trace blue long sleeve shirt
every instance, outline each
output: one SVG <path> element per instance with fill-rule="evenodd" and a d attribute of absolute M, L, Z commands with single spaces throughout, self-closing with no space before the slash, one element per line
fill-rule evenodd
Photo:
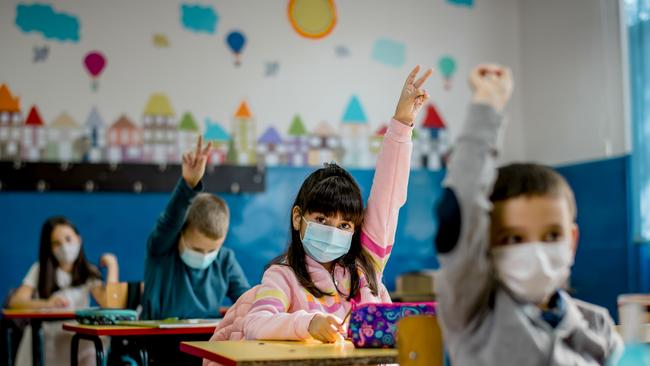
<path fill-rule="evenodd" d="M 250 287 L 242 269 L 236 259 L 233 251 L 225 247 L 221 248 L 214 262 L 207 269 L 200 270 L 189 267 L 181 260 L 178 244 L 188 208 L 192 199 L 204 188 L 201 182 L 192 190 L 181 177 L 174 190 L 164 212 L 160 215 L 153 230 L 148 239 L 145 264 L 143 304 L 142 319 L 163 319 L 172 317 L 185 318 L 215 318 L 220 316 L 219 309 L 226 295 L 233 302 Z"/>

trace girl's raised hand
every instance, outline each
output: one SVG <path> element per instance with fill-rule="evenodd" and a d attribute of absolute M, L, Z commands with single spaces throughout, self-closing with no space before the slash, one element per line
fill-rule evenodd
<path fill-rule="evenodd" d="M 424 83 L 432 74 L 432 69 L 427 69 L 423 75 L 417 80 L 416 79 L 421 67 L 418 64 L 410 73 L 407 78 L 401 93 L 393 119 L 410 126 L 424 104 L 429 99 L 429 95 L 426 90 L 421 88 Z"/>
<path fill-rule="evenodd" d="M 495 64 L 480 64 L 474 68 L 470 74 L 469 81 L 470 86 L 474 93 L 473 100 L 474 103 L 485 104 L 492 106 L 496 111 L 501 112 L 510 99 L 513 89 L 513 79 L 511 70 L 509 68 Z"/>
<path fill-rule="evenodd" d="M 204 148 L 203 145 L 203 138 L 199 135 L 196 148 L 195 150 L 184 154 L 182 158 L 182 175 L 185 181 L 192 189 L 198 185 L 204 174 L 208 158 L 212 149 L 212 141 Z"/>

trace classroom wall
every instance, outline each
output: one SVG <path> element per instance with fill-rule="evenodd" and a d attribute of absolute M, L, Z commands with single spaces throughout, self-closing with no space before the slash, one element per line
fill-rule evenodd
<path fill-rule="evenodd" d="M 106 251 L 118 255 L 121 281 L 142 281 L 146 240 L 157 218 L 167 204 L 168 194 L 64 193 L 18 193 L 13 194 L 0 194 L 0 205 L 2 212 L 0 223 L 0 295 L 5 296 L 10 288 L 18 286 L 32 263 L 37 260 L 40 225 L 50 215 L 61 214 L 67 216 L 78 226 L 88 258 L 94 263 L 98 263 L 99 256 Z M 283 252 L 288 241 L 290 206 L 304 178 L 310 173 L 311 169 L 274 168 L 268 170 L 266 191 L 260 194 L 222 195 L 231 209 L 230 229 L 225 245 L 233 249 L 251 284 L 259 283 L 264 266 L 273 258 Z M 411 270 L 437 267 L 432 244 L 432 239 L 436 226 L 432 208 L 437 199 L 443 174 L 439 172 L 418 171 L 411 174 L 409 182 L 409 200 L 401 212 L 394 251 L 385 273 L 384 282 L 392 291 L 396 275 Z M 363 197 L 367 199 L 374 173 L 369 170 L 353 170 L 352 174 L 361 186 Z"/>
<path fill-rule="evenodd" d="M 57 1 L 55 7 L 81 15 L 84 36 L 77 45 L 49 42 L 50 60 L 45 64 L 31 64 L 32 47 L 46 43 L 36 34 L 22 34 L 12 25 L 16 2 L 0 2 L 0 45 L 10 45 L 12 52 L 0 52 L 0 82 L 8 82 L 26 105 L 37 104 L 48 121 L 65 109 L 77 120 L 83 119 L 94 105 L 111 121 L 124 112 L 138 119 L 151 92 L 167 92 L 179 113 L 189 109 L 201 119 L 207 117 L 227 123 L 239 100 L 247 99 L 261 126 L 277 125 L 283 131 L 296 112 L 312 127 L 323 119 L 337 124 L 351 95 L 359 95 L 372 126 L 377 126 L 391 116 L 402 79 L 411 63 L 434 65 L 440 55 L 448 53 L 457 57 L 458 68 L 450 91 L 444 90 L 440 74 L 434 75 L 428 87 L 453 136 L 457 134 L 470 96 L 464 77 L 473 64 L 488 59 L 512 65 L 516 80 L 515 95 L 508 111 L 509 124 L 504 140 L 503 161 L 534 160 L 558 166 L 576 192 L 582 236 L 572 283 L 578 297 L 608 307 L 614 315 L 616 294 L 636 289 L 640 248 L 632 247 L 629 233 L 628 180 L 629 164 L 618 23 L 614 0 L 542 1 L 524 0 L 476 1 L 473 7 L 455 5 L 450 1 L 371 1 L 337 2 L 340 20 L 331 37 L 315 42 L 298 37 L 287 24 L 283 7 L 274 2 L 254 1 L 212 3 L 221 14 L 216 36 L 192 33 L 178 27 L 178 4 L 167 8 L 154 1 L 85 2 Z M 39 223 L 52 214 L 68 214 L 79 226 L 91 258 L 95 261 L 103 250 L 112 250 L 121 258 L 123 279 L 141 279 L 145 239 L 167 198 L 167 194 L 1 193 L 0 201 L 0 295 L 17 284 L 36 257 Z M 264 264 L 283 249 L 286 239 L 288 205 L 309 168 L 269 168 L 266 192 L 256 195 L 224 195 L 232 210 L 233 224 L 227 244 L 235 249 L 252 283 L 258 281 Z M 414 171 L 411 176 L 408 205 L 401 211 L 396 248 L 384 279 L 391 290 L 396 275 L 405 270 L 437 267 L 431 241 L 437 227 L 431 211 L 439 190 L 442 172 Z M 382 36 L 397 39 L 407 46 L 405 65 L 392 68 L 369 58 L 373 42 Z M 97 93 L 88 92 L 89 80 L 80 62 L 86 51 L 96 48 L 105 49 L 110 59 Z M 234 28 L 245 29 L 249 42 L 238 69 L 223 42 L 224 32 Z M 173 48 L 160 50 L 147 45 L 153 32 L 167 31 Z M 373 171 L 353 170 L 367 196 Z M 281 69 L 274 77 L 265 77 L 265 63 L 278 60 Z M 337 58 L 334 49 L 343 44 L 351 50 L 348 58 Z"/>
<path fill-rule="evenodd" d="M 624 65 L 621 42 L 621 26 L 619 22 L 618 1 L 602 0 L 551 0 L 545 1 L 523 0 L 519 3 L 519 15 L 521 27 L 521 63 L 523 72 L 516 92 L 522 95 L 525 155 L 529 159 L 551 164 L 568 164 L 625 155 L 630 151 L 628 140 L 629 124 L 625 113 Z"/>

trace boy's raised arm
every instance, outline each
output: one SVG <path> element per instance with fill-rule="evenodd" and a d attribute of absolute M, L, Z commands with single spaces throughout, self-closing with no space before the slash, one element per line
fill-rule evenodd
<path fill-rule="evenodd" d="M 462 329 L 467 325 L 488 301 L 492 282 L 488 259 L 489 239 L 489 217 L 491 209 L 489 198 L 496 175 L 495 161 L 498 151 L 497 140 L 502 121 L 501 112 L 509 99 L 512 91 L 512 78 L 510 70 L 497 65 L 479 65 L 470 74 L 470 84 L 474 92 L 473 102 L 469 109 L 467 120 L 453 149 L 442 196 L 438 204 L 439 231 L 435 240 L 441 268 L 436 278 L 436 291 L 442 320 L 448 328 Z"/>
<path fill-rule="evenodd" d="M 212 148 L 212 142 L 204 148 L 202 136 L 199 136 L 195 150 L 184 154 L 182 158 L 182 177 L 177 184 L 166 207 L 164 212 L 158 218 L 154 229 L 149 237 L 147 245 L 147 254 L 152 257 L 162 256 L 167 254 L 175 248 L 177 237 L 183 226 L 185 221 L 185 216 L 192 199 L 203 189 L 201 181 L 204 174 L 208 158 Z"/>

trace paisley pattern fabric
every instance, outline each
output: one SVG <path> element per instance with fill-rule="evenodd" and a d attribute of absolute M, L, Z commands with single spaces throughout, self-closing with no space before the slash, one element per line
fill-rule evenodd
<path fill-rule="evenodd" d="M 353 305 L 348 332 L 348 336 L 357 348 L 395 348 L 397 323 L 401 319 L 408 316 L 421 315 L 435 315 L 435 303 L 431 302 L 423 302 L 421 303 L 406 303 L 366 304 L 358 306 Z"/>

